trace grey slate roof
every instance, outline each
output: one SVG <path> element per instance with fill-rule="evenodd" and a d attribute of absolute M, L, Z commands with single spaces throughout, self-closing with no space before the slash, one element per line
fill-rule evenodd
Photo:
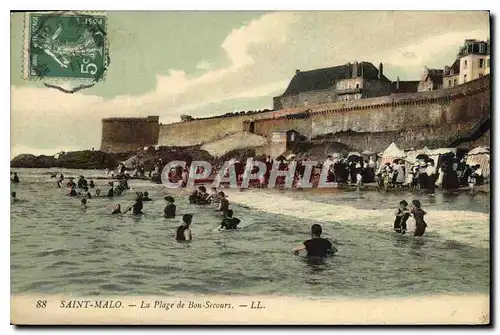
<path fill-rule="evenodd" d="M 353 64 L 346 64 L 333 67 L 318 69 L 307 71 L 301 71 L 295 74 L 282 96 L 288 96 L 297 95 L 297 93 L 317 90 L 321 90 L 329 88 L 337 81 L 344 79 L 351 78 L 352 68 Z M 378 79 L 378 68 L 371 63 L 367 62 L 359 62 L 358 77 L 363 72 L 363 78 L 374 80 Z M 382 80 L 389 81 L 383 74 Z"/>

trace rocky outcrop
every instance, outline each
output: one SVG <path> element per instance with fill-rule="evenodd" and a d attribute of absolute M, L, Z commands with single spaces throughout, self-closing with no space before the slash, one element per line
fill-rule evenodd
<path fill-rule="evenodd" d="M 79 151 L 63 153 L 56 158 L 53 156 L 47 156 L 43 155 L 39 156 L 35 156 L 30 154 L 24 154 L 17 156 L 11 160 L 11 167 L 24 168 L 49 168 L 53 167 L 83 169 L 106 169 L 104 168 L 114 169 L 120 161 L 131 154 L 109 154 L 104 152 L 98 151 L 84 150 L 86 151 Z"/>

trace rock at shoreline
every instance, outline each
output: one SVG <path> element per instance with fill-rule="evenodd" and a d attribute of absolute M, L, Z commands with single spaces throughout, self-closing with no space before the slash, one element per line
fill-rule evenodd
<path fill-rule="evenodd" d="M 56 159 L 52 156 L 47 156 L 43 155 L 37 156 L 29 154 L 21 154 L 12 159 L 11 163 L 11 167 L 24 168 L 48 168 L 56 166 Z"/>
<path fill-rule="evenodd" d="M 131 154 L 110 154 L 100 151 L 83 150 L 85 151 L 81 151 L 69 152 L 60 154 L 58 158 L 44 155 L 37 156 L 30 154 L 24 154 L 16 156 L 15 158 L 11 160 L 11 167 L 16 168 L 48 168 L 55 167 L 81 169 L 114 169 L 123 158 L 123 156 L 127 157 Z"/>

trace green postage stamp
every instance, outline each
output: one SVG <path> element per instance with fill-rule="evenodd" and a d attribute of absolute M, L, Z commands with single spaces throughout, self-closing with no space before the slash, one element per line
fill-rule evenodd
<path fill-rule="evenodd" d="M 95 82 L 102 79 L 106 70 L 109 60 L 106 30 L 107 18 L 104 13 L 82 12 L 27 12 L 25 18 L 24 79 L 51 79 L 90 80 Z"/>

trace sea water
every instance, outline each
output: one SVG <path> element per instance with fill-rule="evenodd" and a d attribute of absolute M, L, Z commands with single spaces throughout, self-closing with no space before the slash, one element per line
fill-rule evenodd
<path fill-rule="evenodd" d="M 393 192 L 322 190 L 225 190 L 229 196 L 230 206 L 242 223 L 237 231 L 219 232 L 220 217 L 212 206 L 190 205 L 187 200 L 190 189 L 172 189 L 147 181 L 129 181 L 130 189 L 122 197 L 89 199 L 87 211 L 80 210 L 80 198 L 68 197 L 66 188 L 58 188 L 51 173 L 62 172 L 66 177 L 84 175 L 89 179 L 104 175 L 101 170 L 17 169 L 21 182 L 11 187 L 21 201 L 11 206 L 11 293 L 42 293 L 92 295 L 174 295 L 187 292 L 192 293 L 366 298 L 446 294 L 489 293 L 490 253 L 489 195 L 477 195 L 471 199 L 467 194 L 430 196 L 406 192 Z M 412 237 L 413 219 L 409 219 L 410 234 L 402 235 L 393 232 L 394 211 L 401 199 L 408 200 L 419 199 L 427 213 L 428 230 L 422 239 Z M 302 257 L 293 255 L 291 249 L 310 237 L 310 226 L 314 223 L 322 224 L 324 237 L 332 238 L 339 252 L 322 264 L 310 264 Z M 144 203 L 144 215 L 139 217 L 128 214 L 110 215 L 113 205 L 119 203 L 123 209 L 133 204 L 136 192 L 148 191 L 153 201 Z M 174 236 L 183 213 L 193 213 L 193 243 L 175 243 Z M 166 195 L 175 196 L 178 215 L 177 219 L 163 219 L 162 214 Z M 97 188 L 106 195 L 109 181 L 94 179 Z"/>

